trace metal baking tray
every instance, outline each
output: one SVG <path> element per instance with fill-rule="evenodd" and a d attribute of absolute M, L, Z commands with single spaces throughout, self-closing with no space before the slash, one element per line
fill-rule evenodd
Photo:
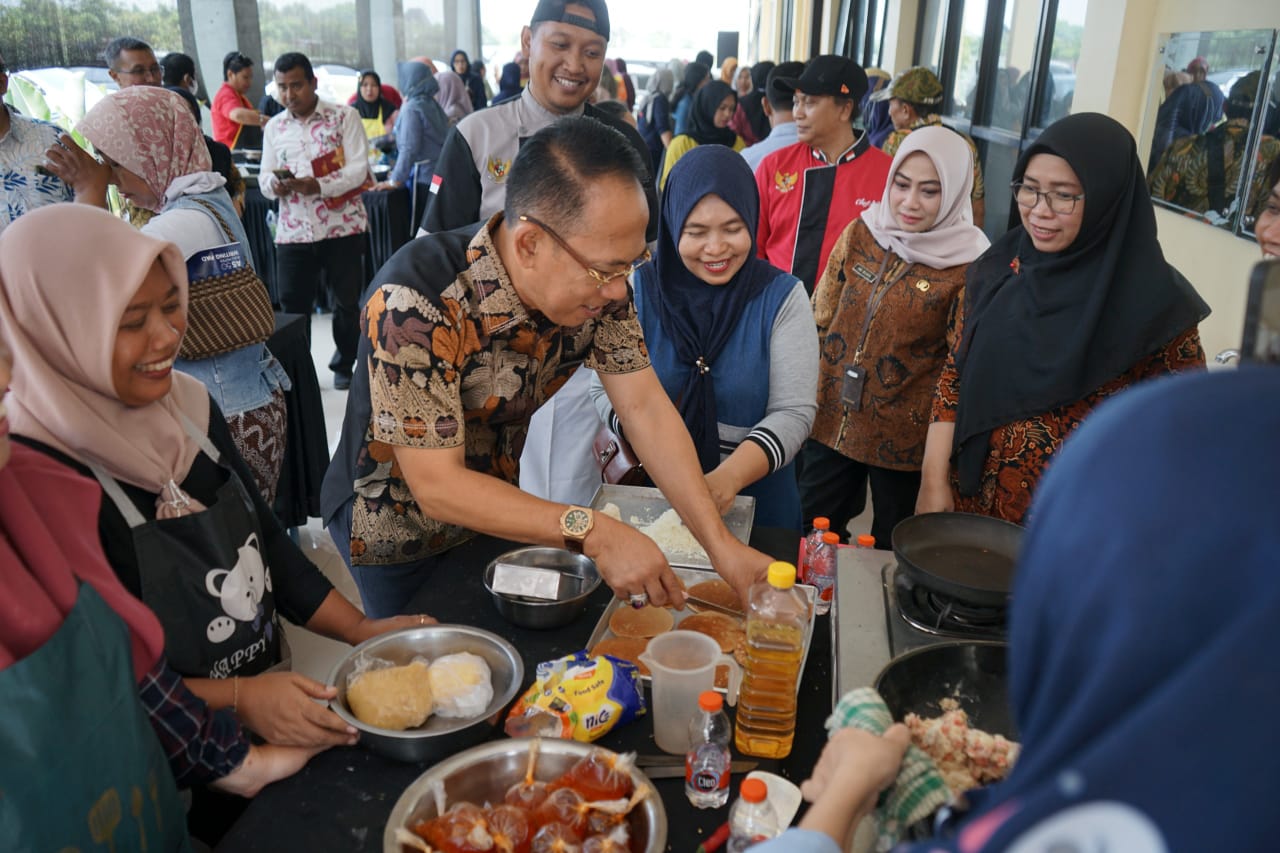
<path fill-rule="evenodd" d="M 638 525 L 645 525 L 653 522 L 672 506 L 658 488 L 603 484 L 597 490 L 590 507 L 598 513 L 608 502 L 619 506 L 623 522 L 631 525 L 633 517 L 638 518 Z M 739 495 L 723 518 L 725 525 L 733 535 L 745 544 L 749 543 L 755 513 L 755 497 Z M 712 571 L 713 567 L 705 554 L 697 555 L 663 549 L 663 553 L 673 567 L 684 567 Z"/>
<path fill-rule="evenodd" d="M 584 648 L 589 650 L 602 640 L 616 636 L 609 628 L 610 617 L 620 607 L 628 607 L 628 603 L 614 598 L 605 609 L 597 623 Z M 796 588 L 809 599 L 811 617 L 805 628 L 800 672 L 803 673 L 808 658 L 814 627 L 813 608 L 817 595 L 817 589 L 813 586 L 805 584 L 796 584 Z M 677 577 L 688 586 L 710 579 L 706 571 L 673 566 L 673 570 Z M 674 623 L 672 630 L 678 629 L 684 619 L 695 613 L 687 608 L 677 611 L 673 611 Z M 651 677 L 641 674 L 641 680 L 648 686 Z M 797 693 L 799 692 L 800 678 L 797 678 Z M 715 688 L 721 692 L 726 692 L 724 688 Z"/>

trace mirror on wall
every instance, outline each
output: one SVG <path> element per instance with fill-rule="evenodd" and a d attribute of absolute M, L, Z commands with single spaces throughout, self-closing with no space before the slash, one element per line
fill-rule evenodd
<path fill-rule="evenodd" d="M 1153 202 L 1226 230 L 1239 231 L 1256 201 L 1270 159 L 1274 158 L 1280 145 L 1273 131 L 1267 134 L 1267 122 L 1276 118 L 1268 108 L 1272 95 L 1276 30 L 1237 30 L 1175 33 L 1161 36 L 1147 111 L 1144 157 Z"/>

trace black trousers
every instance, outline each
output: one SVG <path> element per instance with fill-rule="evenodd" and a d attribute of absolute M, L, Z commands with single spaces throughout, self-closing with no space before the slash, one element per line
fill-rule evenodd
<path fill-rule="evenodd" d="M 355 361 L 358 337 L 359 298 L 364 288 L 363 256 L 368 242 L 364 233 L 303 244 L 276 244 L 277 285 L 282 310 L 287 313 L 299 313 L 309 316 L 314 312 L 317 294 L 323 276 L 333 300 L 332 331 L 336 352 L 329 366 L 339 373 L 350 374 Z"/>
<path fill-rule="evenodd" d="M 913 515 L 921 480 L 920 471 L 897 471 L 873 466 L 853 460 L 819 442 L 808 439 L 797 456 L 797 474 L 805 525 L 810 526 L 814 517 L 825 516 L 831 520 L 831 530 L 840 534 L 844 538 L 848 523 L 865 509 L 868 484 L 872 493 L 873 521 L 871 529 L 878 549 L 891 550 L 891 532 L 898 522 Z"/>

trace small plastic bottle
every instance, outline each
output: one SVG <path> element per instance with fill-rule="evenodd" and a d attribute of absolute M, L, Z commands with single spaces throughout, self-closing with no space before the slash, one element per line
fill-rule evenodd
<path fill-rule="evenodd" d="M 826 517 L 815 517 L 813 521 L 813 528 L 805 537 L 805 558 L 798 567 L 797 574 L 797 582 L 804 583 L 808 582 L 809 565 L 813 554 L 822 539 L 822 535 L 830 529 L 830 520 Z"/>
<path fill-rule="evenodd" d="M 874 536 L 867 534 L 862 534 L 857 536 L 855 542 L 857 548 L 866 549 L 874 549 L 876 546 L 876 539 Z"/>
<path fill-rule="evenodd" d="M 730 853 L 740 853 L 755 844 L 771 839 L 779 833 L 777 814 L 767 799 L 767 786 L 762 780 L 755 778 L 745 779 L 740 788 L 740 796 L 730 811 L 730 835 L 727 848 Z"/>
<path fill-rule="evenodd" d="M 746 624 L 746 658 L 735 723 L 735 747 L 738 752 L 764 758 L 783 758 L 790 753 L 794 738 L 798 680 L 800 673 L 804 633 L 811 619 L 809 599 L 795 588 L 795 567 L 785 562 L 775 562 L 769 565 L 767 581 L 754 584 L 750 590 Z"/>
<path fill-rule="evenodd" d="M 732 726 L 723 708 L 723 696 L 714 690 L 707 690 L 699 695 L 699 710 L 690 720 L 689 731 L 691 748 L 686 755 L 686 796 L 696 808 L 716 808 L 726 805 L 729 796 Z"/>
<path fill-rule="evenodd" d="M 815 602 L 815 614 L 822 615 L 829 612 L 834 594 L 837 574 L 836 569 L 837 550 L 839 543 L 839 536 L 831 531 L 823 534 L 822 541 L 815 550 L 810 561 L 808 582 L 817 588 L 818 596 Z"/>

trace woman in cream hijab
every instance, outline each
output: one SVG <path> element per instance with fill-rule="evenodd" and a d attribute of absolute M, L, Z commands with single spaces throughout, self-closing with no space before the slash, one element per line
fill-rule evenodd
<path fill-rule="evenodd" d="M 844 535 L 848 521 L 862 512 L 869 482 L 874 510 L 872 530 L 878 548 L 889 549 L 892 526 L 914 512 L 933 393 L 948 351 L 947 324 L 960 304 L 967 267 L 990 243 L 973 222 L 969 195 L 973 181 L 972 153 L 963 138 L 947 128 L 921 128 L 908 136 L 894 158 L 884 196 L 846 229 L 832 251 L 826 271 L 814 291 L 814 313 L 822 343 L 817 414 L 812 434 L 801 452 L 799 481 L 804 517 L 828 516 L 832 530 Z"/>
<path fill-rule="evenodd" d="M 0 335 L 13 350 L 15 366 L 7 408 L 12 433 L 22 442 L 97 479 L 104 491 L 98 524 L 103 551 L 123 585 L 156 613 L 165 632 L 165 654 L 193 691 L 215 708 L 231 707 L 246 725 L 271 743 L 317 747 L 355 742 L 355 731 L 315 699 L 332 699 L 334 689 L 280 668 L 285 655 L 277 614 L 327 636 L 354 644 L 391 629 L 426 623 L 425 615 L 366 620 L 301 553 L 252 486 L 252 479 L 207 391 L 198 381 L 172 369 L 186 323 L 187 279 L 182 257 L 173 245 L 145 236 L 108 213 L 86 205 L 54 205 L 24 216 L 0 238 Z M 66 251 L 65 235 L 75 235 L 77 251 Z"/>

